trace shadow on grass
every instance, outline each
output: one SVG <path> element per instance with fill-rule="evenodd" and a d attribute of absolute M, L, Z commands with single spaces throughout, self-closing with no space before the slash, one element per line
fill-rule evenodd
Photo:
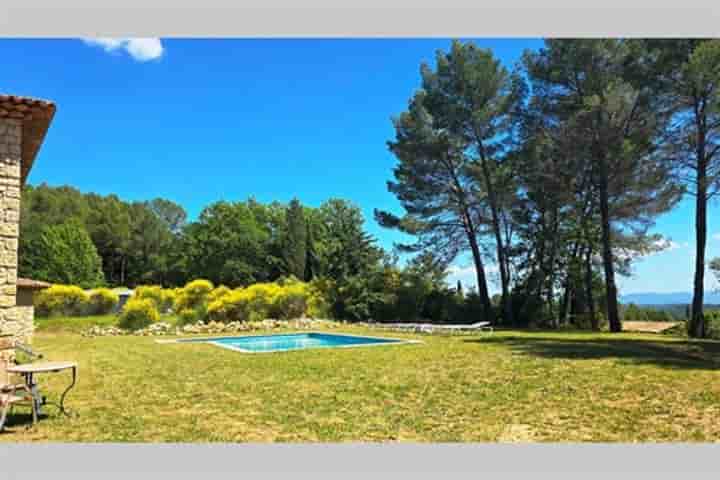
<path fill-rule="evenodd" d="M 656 341 L 645 339 L 623 338 L 599 338 L 595 336 L 586 339 L 549 336 L 500 336 L 482 339 L 467 339 L 466 342 L 505 345 L 517 352 L 549 359 L 577 359 L 581 360 L 604 359 L 616 359 L 627 362 L 641 364 L 652 364 L 666 368 L 720 370 L 720 342 L 704 341 Z"/>
<path fill-rule="evenodd" d="M 5 430 L 0 433 L 0 435 L 11 434 L 17 431 L 32 428 L 33 425 L 32 420 L 32 414 L 23 412 L 18 409 L 13 409 L 13 411 L 7 415 L 6 421 L 4 426 Z M 37 418 L 40 421 L 48 416 L 47 415 L 41 415 Z"/>

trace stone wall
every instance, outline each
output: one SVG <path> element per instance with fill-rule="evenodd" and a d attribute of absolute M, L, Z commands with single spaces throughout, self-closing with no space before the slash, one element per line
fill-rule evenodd
<path fill-rule="evenodd" d="M 26 315 L 22 315 L 16 306 L 17 283 L 17 264 L 21 183 L 22 125 L 20 120 L 5 118 L 0 118 L 0 334 L 10 334 L 23 341 L 27 341 L 32 332 L 32 317 L 28 320 Z"/>

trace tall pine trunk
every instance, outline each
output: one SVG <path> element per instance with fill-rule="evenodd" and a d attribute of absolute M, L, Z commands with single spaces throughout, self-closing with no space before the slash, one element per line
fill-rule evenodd
<path fill-rule="evenodd" d="M 499 215 L 499 207 L 490 172 L 488 167 L 483 145 L 479 142 L 481 157 L 480 163 L 488 194 L 488 198 L 490 206 L 492 226 L 496 242 L 498 263 L 501 280 L 501 288 L 502 298 L 501 302 L 502 314 L 504 322 L 510 324 L 514 323 L 514 318 L 510 298 L 509 283 L 510 283 L 508 263 L 502 236 L 502 230 Z"/>
<path fill-rule="evenodd" d="M 602 237 L 602 254 L 604 267 L 606 291 L 607 311 L 609 326 L 611 332 L 620 332 L 622 328 L 621 322 L 619 316 L 617 297 L 617 290 L 615 280 L 614 261 L 612 249 L 610 216 L 609 209 L 608 175 L 607 166 L 605 159 L 601 157 L 600 162 L 601 171 L 600 176 L 599 189 Z"/>
<path fill-rule="evenodd" d="M 705 325 L 703 308 L 704 300 L 704 287 L 705 257 L 707 230 L 707 166 L 702 135 L 698 135 L 701 137 L 698 148 L 696 214 L 695 219 L 696 243 L 696 250 L 694 284 L 694 289 L 689 332 L 690 336 L 697 338 L 705 338 Z"/>
<path fill-rule="evenodd" d="M 476 272 L 478 291 L 481 300 L 486 321 L 494 322 L 494 316 L 492 310 L 483 263 L 477 240 L 474 235 L 470 235 L 469 240 Z"/>
<path fill-rule="evenodd" d="M 592 280 L 592 249 L 589 245 L 586 251 L 584 260 L 585 268 L 584 282 L 587 300 L 587 310 L 590 317 L 591 327 L 595 331 L 599 330 L 598 320 L 595 311 Z"/>

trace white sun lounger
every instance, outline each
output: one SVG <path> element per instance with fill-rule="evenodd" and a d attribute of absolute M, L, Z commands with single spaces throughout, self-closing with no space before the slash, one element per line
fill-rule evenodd
<path fill-rule="evenodd" d="M 446 331 L 450 332 L 467 331 L 478 331 L 492 333 L 493 329 L 490 322 L 484 321 L 466 325 L 460 324 L 451 325 L 447 324 L 423 324 L 420 328 L 421 332 L 431 333 L 435 331 Z"/>
<path fill-rule="evenodd" d="M 384 328 L 403 330 L 410 330 L 418 332 L 431 333 L 434 331 L 459 332 L 466 332 L 477 331 L 489 333 L 494 332 L 490 322 L 483 321 L 470 324 L 441 324 L 419 323 L 405 323 L 379 324 Z"/>

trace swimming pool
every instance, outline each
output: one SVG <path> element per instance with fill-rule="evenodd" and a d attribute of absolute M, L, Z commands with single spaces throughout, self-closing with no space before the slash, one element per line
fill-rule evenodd
<path fill-rule="evenodd" d="M 343 334 L 309 333 L 300 333 L 296 334 L 285 334 L 254 336 L 199 338 L 177 340 L 177 342 L 188 343 L 209 343 L 221 347 L 247 353 L 265 353 L 309 349 L 369 346 L 408 343 L 420 343 L 416 341 L 390 338 L 359 336 Z"/>

